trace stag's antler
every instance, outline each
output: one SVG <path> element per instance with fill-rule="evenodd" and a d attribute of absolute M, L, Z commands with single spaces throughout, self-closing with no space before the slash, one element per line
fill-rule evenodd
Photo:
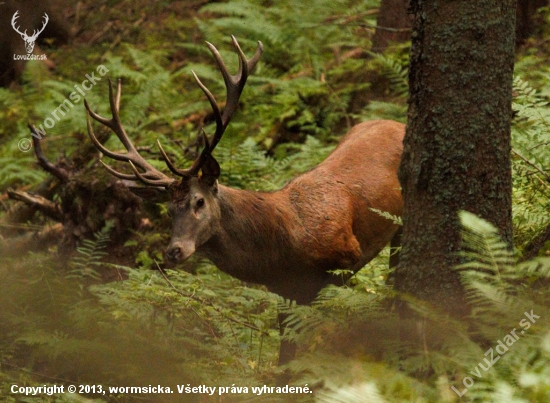
<path fill-rule="evenodd" d="M 235 37 L 231 36 L 234 45 L 237 51 L 239 58 L 239 69 L 236 75 L 231 75 L 228 71 L 221 56 L 215 47 L 211 43 L 206 42 L 215 59 L 224 79 L 226 90 L 226 105 L 222 114 L 213 95 L 201 81 L 194 72 L 192 72 L 196 81 L 207 97 L 213 110 L 216 122 L 216 131 L 211 142 L 203 131 L 205 147 L 201 153 L 189 169 L 183 170 L 176 169 L 158 142 L 158 144 L 163 157 L 166 163 L 173 173 L 182 177 L 191 177 L 196 176 L 222 137 L 238 105 L 239 99 L 248 77 L 250 73 L 256 65 L 260 58 L 263 51 L 263 44 L 258 40 L 258 46 L 254 55 L 250 60 L 247 60 Z"/>
<path fill-rule="evenodd" d="M 92 111 L 86 100 L 84 101 L 87 112 L 87 123 L 89 136 L 96 147 L 105 155 L 116 160 L 129 162 L 135 175 L 119 173 L 106 164 L 101 161 L 107 170 L 115 176 L 123 179 L 134 180 L 139 180 L 148 185 L 153 186 L 161 186 L 168 187 L 175 180 L 168 177 L 150 165 L 138 152 L 129 138 L 122 125 L 120 117 L 121 81 L 119 78 L 115 96 L 111 80 L 109 80 L 109 95 L 112 118 L 110 119 L 104 118 Z M 97 121 L 110 128 L 116 135 L 123 144 L 128 152 L 124 154 L 113 152 L 105 148 L 98 140 L 93 131 L 90 116 Z M 137 167 L 144 171 L 144 174 L 138 171 Z"/>
<path fill-rule="evenodd" d="M 167 187 L 175 181 L 154 168 L 139 154 L 126 133 L 121 123 L 119 114 L 120 108 L 121 86 L 119 79 L 115 97 L 111 82 L 109 79 L 109 89 L 112 118 L 106 119 L 93 112 L 85 100 L 89 135 L 94 144 L 104 155 L 117 160 L 130 162 L 134 175 L 117 172 L 109 166 L 102 162 L 109 172 L 122 179 L 139 180 L 148 185 Z M 236 75 L 230 75 L 217 49 L 207 41 L 207 45 L 214 56 L 225 81 L 227 93 L 226 106 L 222 114 L 214 97 L 193 71 L 193 74 L 198 84 L 206 95 L 212 107 L 216 122 L 216 130 L 211 142 L 203 131 L 202 132 L 205 142 L 205 147 L 189 169 L 178 169 L 171 161 L 157 139 L 157 143 L 162 156 L 171 172 L 185 179 L 196 177 L 208 158 L 212 158 L 211 154 L 221 138 L 230 120 L 238 105 L 239 99 L 250 72 L 256 66 L 264 47 L 260 41 L 252 59 L 247 60 L 236 39 L 232 35 L 232 40 L 239 56 L 239 69 Z M 93 132 L 90 117 L 112 129 L 128 151 L 123 154 L 107 150 L 99 141 Z M 145 172 L 140 173 L 136 166 Z"/>

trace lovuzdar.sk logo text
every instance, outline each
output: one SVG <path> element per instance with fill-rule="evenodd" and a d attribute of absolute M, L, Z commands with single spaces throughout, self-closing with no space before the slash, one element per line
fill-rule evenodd
<path fill-rule="evenodd" d="M 19 10 L 17 10 L 12 17 L 11 24 L 13 28 L 21 37 L 25 43 L 25 47 L 27 54 L 20 55 L 14 54 L 14 60 L 46 60 L 47 58 L 45 54 L 39 55 L 33 54 L 35 43 L 38 37 L 44 30 L 49 21 L 49 17 L 45 12 L 43 18 L 43 23 L 41 28 L 37 30 L 33 30 L 32 35 L 28 35 L 26 29 L 22 32 L 17 24 L 17 20 L 19 17 Z"/>

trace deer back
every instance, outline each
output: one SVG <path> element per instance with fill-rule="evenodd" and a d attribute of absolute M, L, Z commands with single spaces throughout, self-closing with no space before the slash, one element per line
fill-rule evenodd
<path fill-rule="evenodd" d="M 371 209 L 376 209 L 400 216 L 403 208 L 397 172 L 401 154 L 405 125 L 390 121 L 372 121 L 357 125 L 344 137 L 338 147 L 318 166 L 296 178 L 279 191 L 267 193 L 233 189 L 220 185 L 218 195 L 221 213 L 219 230 L 204 244 L 195 250 L 212 260 L 220 269 L 242 280 L 265 285 L 282 296 L 302 302 L 309 302 L 324 285 L 338 280 L 326 271 L 347 268 L 356 271 L 378 254 L 398 229 L 396 224 Z"/>
<path fill-rule="evenodd" d="M 391 239 L 397 229 L 396 225 L 371 209 L 374 209 L 401 216 L 403 205 L 397 173 L 402 151 L 402 141 L 404 134 L 404 125 L 393 121 L 370 121 L 355 126 L 348 132 L 339 145 L 320 165 L 295 179 L 283 190 L 296 212 L 299 221 L 307 231 L 302 242 L 304 249 L 319 259 L 331 262 L 331 266 L 342 268 L 354 266 L 359 260 L 364 264 L 375 256 Z"/>

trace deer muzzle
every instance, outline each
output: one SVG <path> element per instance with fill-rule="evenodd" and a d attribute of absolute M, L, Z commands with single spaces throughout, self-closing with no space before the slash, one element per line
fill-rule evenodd
<path fill-rule="evenodd" d="M 172 242 L 168 247 L 166 253 L 167 258 L 173 262 L 177 262 L 187 260 L 195 251 L 195 244 L 191 242 Z"/>

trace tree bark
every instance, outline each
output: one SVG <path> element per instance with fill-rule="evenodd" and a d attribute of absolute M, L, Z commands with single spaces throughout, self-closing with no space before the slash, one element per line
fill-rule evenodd
<path fill-rule="evenodd" d="M 444 311 L 460 315 L 467 313 L 458 273 L 451 268 L 460 262 L 456 252 L 460 249 L 460 227 L 457 214 L 459 210 L 467 210 L 491 222 L 498 228 L 504 240 L 512 245 L 510 137 L 512 79 L 515 44 L 516 0 L 449 1 L 445 0 L 411 0 L 411 8 L 415 17 L 409 72 L 410 93 L 408 118 L 403 155 L 399 173 L 404 198 L 403 245 L 395 281 L 396 290 L 429 302 Z"/>
<path fill-rule="evenodd" d="M 377 25 L 373 39 L 372 51 L 377 52 L 383 52 L 389 44 L 403 42 L 409 40 L 411 36 L 412 26 L 412 17 L 408 12 L 409 0 L 382 0 L 379 11 L 377 21 Z"/>

